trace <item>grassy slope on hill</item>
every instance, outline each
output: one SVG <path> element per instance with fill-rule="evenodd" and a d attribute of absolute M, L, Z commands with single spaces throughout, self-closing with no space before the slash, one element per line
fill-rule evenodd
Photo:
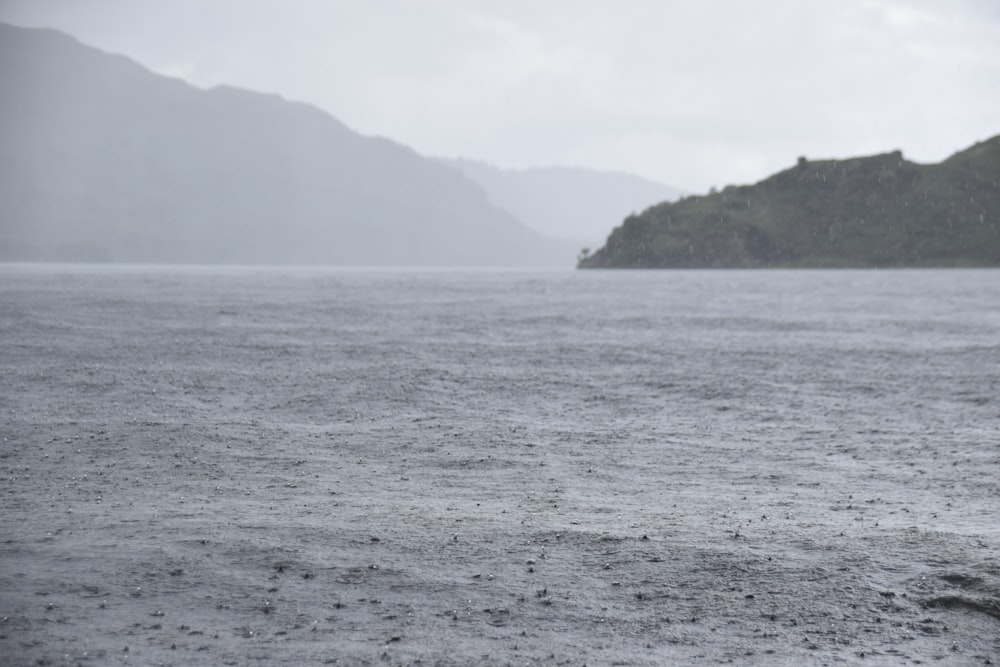
<path fill-rule="evenodd" d="M 751 186 L 729 186 L 720 192 L 660 204 L 629 218 L 612 232 L 604 247 L 581 261 L 580 268 L 745 268 L 770 267 L 1000 266 L 1000 136 L 977 144 L 935 165 L 921 165 L 905 160 L 899 152 L 843 160 L 801 161 L 795 166 Z"/>

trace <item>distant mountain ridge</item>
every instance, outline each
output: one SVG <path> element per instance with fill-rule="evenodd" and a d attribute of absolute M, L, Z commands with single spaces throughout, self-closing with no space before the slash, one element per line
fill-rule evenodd
<path fill-rule="evenodd" d="M 359 136 L 323 110 L 277 97 L 223 86 L 206 91 L 154 73 L 124 57 L 106 54 L 53 30 L 26 29 L 0 24 L 0 260 L 195 263 L 498 266 L 571 266 L 578 248 L 575 244 L 543 238 L 488 201 L 484 193 L 461 174 L 390 140 Z"/>
<path fill-rule="evenodd" d="M 579 262 L 579 268 L 696 268 L 1000 266 L 1000 136 L 979 143 L 937 164 L 922 165 L 905 160 L 899 151 L 870 157 L 813 161 L 801 157 L 797 165 L 750 186 L 729 186 L 720 192 L 661 204 L 629 218 L 612 232 L 603 247 Z"/>
<path fill-rule="evenodd" d="M 483 189 L 493 204 L 509 212 L 530 228 L 548 237 L 572 239 L 583 245 L 593 246 L 605 239 L 615 224 L 631 212 L 640 211 L 656 203 L 677 198 L 682 192 L 674 188 L 627 173 L 563 167 L 550 167 L 519 169 L 503 169 L 484 162 L 465 159 L 442 159 L 443 163 L 458 169 Z"/>

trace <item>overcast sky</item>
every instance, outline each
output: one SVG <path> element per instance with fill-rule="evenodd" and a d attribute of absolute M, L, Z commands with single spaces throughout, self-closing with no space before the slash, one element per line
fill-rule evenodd
<path fill-rule="evenodd" d="M 362 134 L 388 136 L 426 155 L 480 159 L 507 167 L 563 165 L 632 172 L 694 193 L 731 183 L 750 183 L 793 164 L 797 157 L 847 157 L 901 149 L 910 160 L 935 162 L 975 142 L 1000 133 L 1000 2 L 993 0 L 239 0 L 0 0 L 0 20 L 17 25 L 55 27 L 103 50 L 125 54 L 152 69 L 206 87 L 226 83 L 316 104 Z"/>

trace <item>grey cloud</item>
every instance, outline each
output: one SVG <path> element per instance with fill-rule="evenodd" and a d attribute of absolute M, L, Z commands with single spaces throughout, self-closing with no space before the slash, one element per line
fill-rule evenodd
<path fill-rule="evenodd" d="M 558 164 L 630 171 L 691 191 L 729 182 L 750 182 L 784 166 L 798 154 L 834 157 L 901 149 L 914 159 L 933 161 L 998 131 L 991 110 L 1000 107 L 1000 20 L 995 3 L 967 0 L 947 4 L 918 0 L 853 0 L 837 3 L 768 2 L 766 6 L 734 0 L 698 2 L 555 0 L 546 2 L 470 0 L 295 1 L 280 4 L 261 0 L 134 2 L 119 0 L 32 2 L 12 0 L 0 6 L 0 21 L 60 28 L 94 45 L 131 56 L 157 70 L 175 72 L 204 87 L 224 82 L 318 104 L 361 133 L 389 136 L 426 154 L 477 158 L 515 167 Z"/>

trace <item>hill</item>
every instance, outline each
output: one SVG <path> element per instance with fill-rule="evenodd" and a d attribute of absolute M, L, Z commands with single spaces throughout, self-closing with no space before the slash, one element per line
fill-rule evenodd
<path fill-rule="evenodd" d="M 579 245 L 597 246 L 609 234 L 615 220 L 631 211 L 640 211 L 655 203 L 677 198 L 682 192 L 665 185 L 626 173 L 562 167 L 518 169 L 502 169 L 483 162 L 460 159 L 442 161 L 458 169 L 483 189 L 493 204 L 507 211 L 534 231 L 549 237 L 572 239 Z"/>
<path fill-rule="evenodd" d="M 489 202 L 484 193 L 459 173 L 390 140 L 359 136 L 327 113 L 305 104 L 229 87 L 202 90 L 152 72 L 124 57 L 102 53 L 58 32 L 0 25 L 0 260 L 195 263 L 520 266 L 572 264 L 577 245 L 544 239 Z"/>
<path fill-rule="evenodd" d="M 905 160 L 900 152 L 842 160 L 811 161 L 801 157 L 797 165 L 752 186 L 730 186 L 719 192 L 657 205 L 629 218 L 612 232 L 603 248 L 579 262 L 579 268 L 698 268 L 1000 266 L 1000 136 L 979 143 L 937 164 L 922 165 Z"/>

